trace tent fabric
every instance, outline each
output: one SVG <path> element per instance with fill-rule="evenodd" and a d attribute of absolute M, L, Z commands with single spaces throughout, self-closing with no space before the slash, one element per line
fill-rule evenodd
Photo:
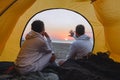
<path fill-rule="evenodd" d="M 91 5 L 91 1 L 89 0 L 61 0 L 63 1 L 57 0 L 17 0 L 11 7 L 7 9 L 7 10 L 4 14 L 0 16 L 0 61 L 15 61 L 15 60 L 20 48 L 20 40 L 26 24 L 32 16 L 41 11 L 48 9 L 55 9 L 59 8 L 71 10 L 75 11 L 85 16 L 91 24 L 93 29 L 94 35 L 94 43 L 93 52 L 95 53 L 99 51 L 100 51 L 104 52 L 109 51 L 111 52 L 111 56 L 114 60 L 119 61 L 120 61 L 118 58 L 114 57 L 115 55 L 119 55 L 119 49 L 118 49 L 120 38 L 118 37 L 119 29 L 118 25 L 120 24 L 119 21 L 120 18 L 119 17 L 118 13 L 120 12 L 119 9 L 115 8 L 115 7 L 119 7 L 118 5 L 116 6 L 114 5 L 119 3 L 119 0 L 114 1 L 112 0 L 95 0 Z M 108 9 L 105 7 L 109 7 L 110 6 L 114 6 L 113 8 L 111 7 Z M 113 11 L 111 10 L 114 8 L 116 9 Z M 3 10 L 1 9 L 0 9 L 1 12 Z M 0 4 L 1 5 L 2 5 L 1 1 Z M 6 5 L 8 4 L 6 1 Z M 110 12 L 112 13 L 110 14 L 108 13 Z M 112 12 L 115 12 L 114 14 Z M 114 4 L 111 3 L 113 2 Z M 116 13 L 117 13 L 117 15 L 115 14 Z M 118 36 L 113 36 L 116 35 Z"/>
<path fill-rule="evenodd" d="M 0 1 L 0 3 L 3 5 L 0 5 L 0 15 L 2 15 L 13 3 L 17 0 L 8 0 L 7 3 L 3 0 Z"/>
<path fill-rule="evenodd" d="M 10 57 L 9 54 L 10 55 L 14 55 L 15 54 L 10 54 L 10 52 L 7 52 L 9 55 L 7 55 L 8 54 L 4 54 L 2 55 L 6 55 L 7 56 L 2 57 L 1 58 L 2 54 L 3 49 L 4 49 L 8 39 L 9 39 L 10 36 L 14 28 L 16 23 L 21 15 L 31 6 L 29 5 L 32 5 L 35 0 L 30 0 L 32 1 L 27 0 L 23 1 L 25 0 L 17 0 L 19 1 L 15 1 L 17 2 L 13 4 L 5 13 L 0 16 L 0 29 L 1 27 L 0 32 L 0 38 L 1 36 L 0 41 L 0 59 Z M 0 3 L 1 3 L 0 5 L 3 5 L 5 4 L 2 4 L 2 0 Z M 12 50 L 14 49 L 9 48 Z"/>
<path fill-rule="evenodd" d="M 96 14 L 96 15 L 98 19 L 102 24 L 104 28 L 106 40 L 106 45 L 109 49 L 109 50 L 111 53 L 111 57 L 118 61 L 120 61 L 119 54 L 120 56 L 120 47 L 119 49 L 120 43 L 120 39 L 119 35 L 120 33 L 119 29 L 120 31 L 120 25 L 119 27 L 120 23 L 120 14 L 119 16 L 120 12 L 120 9 L 117 7 L 120 7 L 119 2 L 120 4 L 120 0 L 114 0 L 116 1 L 110 0 L 97 0 L 93 3 Z"/>

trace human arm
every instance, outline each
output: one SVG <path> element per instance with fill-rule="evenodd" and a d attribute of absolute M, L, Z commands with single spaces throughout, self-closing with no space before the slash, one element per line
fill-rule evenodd
<path fill-rule="evenodd" d="M 54 53 L 53 49 L 52 42 L 47 32 L 44 32 L 44 36 L 45 36 L 48 49 L 52 51 L 52 53 Z"/>
<path fill-rule="evenodd" d="M 51 40 L 47 32 L 44 32 L 44 36 L 47 40 L 48 43 L 51 43 Z"/>
<path fill-rule="evenodd" d="M 73 30 L 70 30 L 69 34 L 70 32 L 70 35 L 68 36 L 75 38 L 73 39 L 77 39 L 77 38 Z"/>
<path fill-rule="evenodd" d="M 51 62 L 55 62 L 56 58 L 56 55 L 54 54 L 52 54 L 50 61 Z"/>

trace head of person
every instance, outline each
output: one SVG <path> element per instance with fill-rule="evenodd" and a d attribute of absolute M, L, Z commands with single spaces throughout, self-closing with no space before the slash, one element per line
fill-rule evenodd
<path fill-rule="evenodd" d="M 42 33 L 46 30 L 45 29 L 43 21 L 39 20 L 35 20 L 31 25 L 31 29 L 36 32 L 41 33 Z"/>
<path fill-rule="evenodd" d="M 76 31 L 76 37 L 78 37 L 84 34 L 85 33 L 85 29 L 84 25 L 80 25 L 82 24 L 76 26 L 76 28 L 75 33 Z"/>

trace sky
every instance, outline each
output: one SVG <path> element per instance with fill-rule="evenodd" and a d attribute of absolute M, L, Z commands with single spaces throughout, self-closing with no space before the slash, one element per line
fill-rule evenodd
<path fill-rule="evenodd" d="M 26 34 L 30 31 L 31 27 L 31 23 L 35 20 L 40 20 L 44 22 L 45 26 L 45 30 L 49 35 L 53 41 L 67 41 L 72 40 L 74 39 L 68 36 L 69 35 L 69 31 L 71 30 L 75 31 L 75 29 L 76 25 L 81 24 L 85 26 L 85 30 L 86 34 L 92 38 L 93 38 L 93 35 L 91 26 L 85 18 L 79 14 L 73 11 L 68 10 L 64 9 L 52 9 L 50 10 L 43 11 L 39 13 L 32 17 L 30 21 L 28 23 L 24 32 L 23 37 L 24 38 Z"/>

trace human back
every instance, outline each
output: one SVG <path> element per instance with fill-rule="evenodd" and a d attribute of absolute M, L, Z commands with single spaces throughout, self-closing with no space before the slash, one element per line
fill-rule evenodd
<path fill-rule="evenodd" d="M 90 51 L 91 53 L 92 49 L 92 45 L 93 46 L 91 42 L 89 37 L 87 35 L 84 35 L 80 36 L 80 37 L 76 39 L 76 41 L 72 43 L 73 47 L 71 48 L 76 48 L 75 51 L 76 49 L 75 53 L 76 53 L 75 59 L 82 59 L 83 57 L 88 55 Z"/>
<path fill-rule="evenodd" d="M 17 58 L 16 61 L 16 68 L 20 73 L 21 74 L 25 74 L 31 72 L 40 71 L 47 66 L 52 55 L 51 50 L 49 50 L 47 43 L 44 37 L 45 30 L 44 27 L 44 23 L 41 21 L 37 20 L 33 22 L 31 26 L 32 26 L 31 28 L 32 30 L 26 35 L 26 39 L 21 48 Z"/>
<path fill-rule="evenodd" d="M 69 54 L 67 56 L 69 60 L 69 58 L 76 59 L 82 59 L 83 57 L 88 55 L 90 51 L 91 53 L 93 45 L 90 38 L 90 37 L 85 34 L 85 27 L 84 26 L 80 24 L 81 25 L 77 25 L 75 30 L 75 34 L 74 32 L 69 32 L 71 33 L 70 37 L 71 36 L 75 38 L 75 41 L 71 44 Z"/>

